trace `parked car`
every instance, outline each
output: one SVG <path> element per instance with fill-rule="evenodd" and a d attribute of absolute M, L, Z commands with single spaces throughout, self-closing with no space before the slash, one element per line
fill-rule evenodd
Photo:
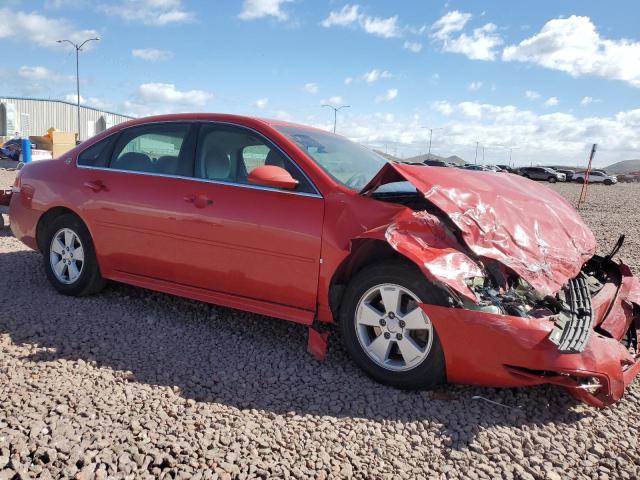
<path fill-rule="evenodd" d="M 490 171 L 487 167 L 483 165 L 471 164 L 465 164 L 462 168 L 466 170 L 479 171 Z"/>
<path fill-rule="evenodd" d="M 324 357 L 329 326 L 335 324 L 350 356 L 365 373 L 383 384 L 410 389 L 431 387 L 445 381 L 507 387 L 555 383 L 591 405 L 604 406 L 619 400 L 640 368 L 640 360 L 619 343 L 624 339 L 637 349 L 635 329 L 640 321 L 640 282 L 625 265 L 597 255 L 594 235 L 561 195 L 517 176 L 391 163 L 369 150 L 327 131 L 290 123 L 219 114 L 180 114 L 137 119 L 110 128 L 56 159 L 27 164 L 16 177 L 10 200 L 11 229 L 17 238 L 41 254 L 48 282 L 61 294 L 73 296 L 96 294 L 110 280 L 296 322 L 308 327 L 310 351 L 320 358 Z"/>
<path fill-rule="evenodd" d="M 425 160 L 423 163 L 428 166 L 446 167 L 450 166 L 445 162 L 440 160 L 436 160 L 428 159 L 429 160 Z"/>
<path fill-rule="evenodd" d="M 620 174 L 616 175 L 618 182 L 631 183 L 640 183 L 640 171 L 636 172 L 631 172 L 624 174 Z"/>
<path fill-rule="evenodd" d="M 496 166 L 498 167 L 503 171 L 511 173 L 517 173 L 517 169 L 515 169 L 508 165 L 500 164 Z"/>
<path fill-rule="evenodd" d="M 617 176 L 610 175 L 600 170 L 594 170 L 589 173 L 588 178 L 588 183 L 602 183 L 605 185 L 612 185 L 618 182 Z M 584 183 L 586 176 L 586 172 L 578 172 L 573 176 L 573 181 L 577 183 Z"/>
<path fill-rule="evenodd" d="M 558 181 L 566 181 L 566 177 L 565 174 L 556 171 L 548 167 L 520 167 L 520 173 L 523 177 L 528 178 L 534 180 L 544 180 L 549 182 L 554 183 Z"/>
<path fill-rule="evenodd" d="M 568 182 L 573 181 L 573 177 L 575 174 L 575 170 L 567 169 L 555 169 L 557 172 L 562 173 L 565 175 L 567 183 Z"/>

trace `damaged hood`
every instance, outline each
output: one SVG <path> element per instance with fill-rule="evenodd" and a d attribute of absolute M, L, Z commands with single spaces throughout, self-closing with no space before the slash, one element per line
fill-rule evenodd
<path fill-rule="evenodd" d="M 360 193 L 367 196 L 381 185 L 401 181 L 408 181 L 457 226 L 466 245 L 478 257 L 494 260 L 509 268 L 542 294 L 551 295 L 558 291 L 568 280 L 577 276 L 585 262 L 595 254 L 596 243 L 593 234 L 583 222 L 577 212 L 563 197 L 547 187 L 514 174 L 468 171 L 458 169 L 387 163 Z"/>

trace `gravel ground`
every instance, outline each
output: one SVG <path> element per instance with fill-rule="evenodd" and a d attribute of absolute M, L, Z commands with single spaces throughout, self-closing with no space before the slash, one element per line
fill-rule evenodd
<path fill-rule="evenodd" d="M 376 384 L 364 377 L 349 360 L 338 341 L 331 342 L 327 361 L 319 363 L 305 352 L 306 328 L 282 321 L 189 301 L 122 285 L 111 285 L 98 296 L 80 299 L 61 297 L 47 284 L 39 255 L 23 247 L 5 227 L 0 234 L 0 478 L 256 478 L 311 478 L 635 478 L 639 477 L 640 384 L 633 384 L 622 402 L 602 412 L 576 402 L 558 388 L 498 389 L 446 385 L 436 392 L 402 392 Z M 611 245 L 622 231 L 630 235 L 623 254 L 640 274 L 640 186 L 592 187 L 584 214 L 602 245 Z M 578 185 L 553 186 L 572 201 L 578 196 Z M 0 185 L 9 184 L 14 173 L 0 170 Z"/>

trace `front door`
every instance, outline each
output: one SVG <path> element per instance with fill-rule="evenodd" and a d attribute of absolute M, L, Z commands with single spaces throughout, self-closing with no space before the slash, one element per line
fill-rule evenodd
<path fill-rule="evenodd" d="M 319 270 L 324 202 L 320 195 L 301 170 L 275 146 L 256 133 L 241 127 L 211 123 L 203 123 L 199 132 L 195 166 L 195 177 L 185 194 L 191 201 L 191 211 L 181 217 L 183 245 L 178 253 L 177 282 L 189 285 L 313 311 L 315 307 Z M 252 169 L 265 164 L 285 167 L 299 182 L 298 189 L 291 191 L 248 184 L 247 177 Z"/>

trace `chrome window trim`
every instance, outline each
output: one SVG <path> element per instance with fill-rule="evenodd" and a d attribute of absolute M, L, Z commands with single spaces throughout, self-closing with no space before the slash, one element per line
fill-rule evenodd
<path fill-rule="evenodd" d="M 81 169 L 116 172 L 167 178 L 175 178 L 200 182 L 204 183 L 224 185 L 259 190 L 268 191 L 315 198 L 324 198 L 316 186 L 303 169 L 287 154 L 275 143 L 253 128 L 235 123 L 211 120 L 173 120 L 169 121 L 160 121 L 137 124 L 118 131 L 95 142 L 78 152 L 76 156 L 75 167 Z M 315 191 L 315 193 L 301 192 L 297 192 L 278 188 L 224 181 L 177 175 L 164 174 L 131 170 L 116 169 L 107 167 L 96 167 L 83 165 L 79 165 L 78 161 L 80 157 L 85 151 L 98 143 L 106 140 L 113 135 L 119 135 L 124 131 L 130 128 L 135 128 L 141 126 L 154 125 L 167 123 L 194 123 L 223 125 L 235 127 L 247 130 L 253 133 L 273 146 L 299 170 Z M 194 168 L 197 159 L 194 158 Z"/>

